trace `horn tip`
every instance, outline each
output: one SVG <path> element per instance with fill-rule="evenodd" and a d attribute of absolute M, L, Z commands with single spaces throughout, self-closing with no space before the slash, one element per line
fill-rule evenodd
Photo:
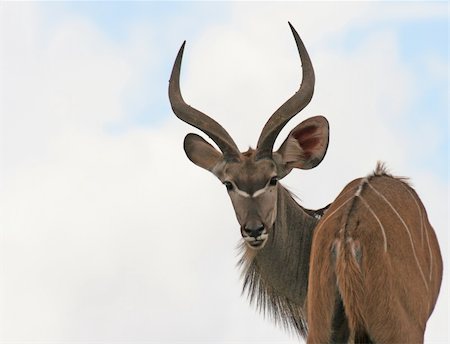
<path fill-rule="evenodd" d="M 288 23 L 292 32 L 292 33 L 294 36 L 295 37 L 299 36 L 298 32 L 297 31 L 294 27 L 290 21 L 288 21 Z"/>
<path fill-rule="evenodd" d="M 178 71 L 178 75 L 179 74 L 179 70 L 181 67 L 181 63 L 184 52 L 185 45 L 186 43 L 186 39 L 182 44 L 177 54 L 172 70 L 172 72 L 170 80 L 171 81 Z"/>
<path fill-rule="evenodd" d="M 186 40 L 184 40 L 179 50 L 179 53 L 183 53 L 186 43 Z"/>

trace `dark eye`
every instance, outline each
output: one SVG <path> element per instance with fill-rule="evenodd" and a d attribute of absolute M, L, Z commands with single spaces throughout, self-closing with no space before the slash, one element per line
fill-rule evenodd
<path fill-rule="evenodd" d="M 276 185 L 278 181 L 278 177 L 276 176 L 274 177 L 272 177 L 269 182 L 269 185 L 274 186 Z"/>
<path fill-rule="evenodd" d="M 228 191 L 231 191 L 233 188 L 233 184 L 231 183 L 232 182 L 226 181 L 222 183 L 226 186 L 226 187 Z"/>

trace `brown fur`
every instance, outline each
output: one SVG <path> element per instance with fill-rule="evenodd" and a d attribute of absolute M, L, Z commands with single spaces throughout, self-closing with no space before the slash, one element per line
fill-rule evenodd
<path fill-rule="evenodd" d="M 360 336 L 378 343 L 422 343 L 426 323 L 433 309 L 439 292 L 442 276 L 442 262 L 439 247 L 433 230 L 428 221 L 425 209 L 414 190 L 403 179 L 391 177 L 382 165 L 378 165 L 375 173 L 366 178 L 353 181 L 342 191 L 317 226 L 312 244 L 308 291 L 308 343 L 325 343 L 330 342 L 334 307 L 337 296 L 342 298 L 351 338 L 357 341 Z M 380 225 L 375 219 L 373 213 L 378 216 L 386 235 L 387 251 L 384 250 L 384 240 Z M 334 262 L 330 253 L 333 249 L 338 251 Z M 354 254 L 360 250 L 360 263 Z"/>

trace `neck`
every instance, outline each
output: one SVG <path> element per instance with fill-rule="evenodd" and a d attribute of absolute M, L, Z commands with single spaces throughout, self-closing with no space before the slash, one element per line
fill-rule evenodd
<path fill-rule="evenodd" d="M 318 220 L 306 212 L 292 197 L 287 190 L 280 185 L 278 189 L 277 218 L 270 231 L 268 241 L 263 249 L 256 251 L 246 248 L 241 262 L 244 267 L 244 288 L 248 293 L 251 302 L 256 301 L 257 307 L 272 316 L 276 322 L 280 322 L 287 327 L 292 327 L 301 335 L 306 335 L 304 308 L 307 292 L 310 252 L 314 228 Z"/>

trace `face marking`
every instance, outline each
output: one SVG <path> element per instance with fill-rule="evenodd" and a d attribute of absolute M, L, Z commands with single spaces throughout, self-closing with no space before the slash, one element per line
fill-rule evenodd
<path fill-rule="evenodd" d="M 269 186 L 267 186 L 263 188 L 254 192 L 252 197 L 255 198 L 259 196 L 265 192 L 267 191 L 268 187 Z"/>
<path fill-rule="evenodd" d="M 246 192 L 241 190 L 236 186 L 235 187 L 235 191 L 241 196 L 247 198 L 255 198 L 261 195 L 262 194 L 267 191 L 268 187 L 269 186 L 266 186 L 263 188 L 256 191 L 252 194 L 250 194 Z"/>
<path fill-rule="evenodd" d="M 235 191 L 241 196 L 245 198 L 251 198 L 252 196 L 248 193 L 239 189 L 236 185 L 235 187 Z"/>
<path fill-rule="evenodd" d="M 233 189 L 241 196 L 245 198 L 256 198 L 266 192 L 271 186 L 275 186 L 274 185 L 270 185 L 270 180 L 264 187 L 255 191 L 251 194 L 238 188 L 238 187 L 234 182 L 233 185 Z"/>

